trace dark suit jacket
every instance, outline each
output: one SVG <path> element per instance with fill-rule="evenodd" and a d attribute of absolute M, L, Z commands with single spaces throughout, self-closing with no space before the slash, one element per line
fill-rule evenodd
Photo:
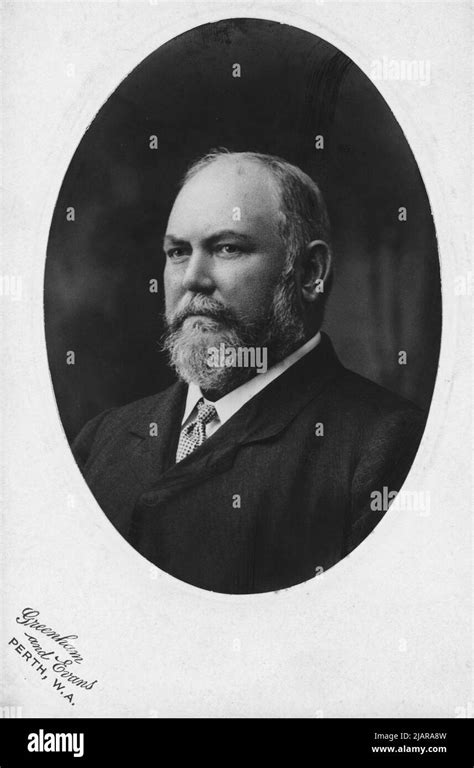
<path fill-rule="evenodd" d="M 198 587 L 225 593 L 253 593 L 286 588 L 313 577 L 319 568 L 327 569 L 344 557 L 368 535 L 386 511 L 374 504 L 370 493 L 399 490 L 413 461 L 423 431 L 424 415 L 416 406 L 343 367 L 324 333 L 320 344 L 249 401 L 193 454 L 178 464 L 174 463 L 187 389 L 180 381 L 161 393 L 101 414 L 87 423 L 73 444 L 73 453 L 98 504 L 119 531 L 146 558 L 171 575 Z"/>

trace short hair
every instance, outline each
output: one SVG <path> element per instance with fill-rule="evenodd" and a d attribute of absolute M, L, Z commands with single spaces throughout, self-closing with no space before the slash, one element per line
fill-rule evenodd
<path fill-rule="evenodd" d="M 220 159 L 227 158 L 236 158 L 258 163 L 269 170 L 276 182 L 280 193 L 281 211 L 280 235 L 287 249 L 287 261 L 286 270 L 288 274 L 293 270 L 296 256 L 313 240 L 323 240 L 328 245 L 331 261 L 331 266 L 319 304 L 322 311 L 330 290 L 332 282 L 332 252 L 330 223 L 325 201 L 318 185 L 312 178 L 296 166 L 277 156 L 250 151 L 242 152 L 234 152 L 222 147 L 211 150 L 191 164 L 182 179 L 180 189 L 202 170 Z"/>

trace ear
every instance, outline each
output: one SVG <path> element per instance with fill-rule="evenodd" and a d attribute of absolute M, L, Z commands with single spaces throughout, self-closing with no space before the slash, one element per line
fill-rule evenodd
<path fill-rule="evenodd" d="M 308 302 L 313 302 L 317 301 L 325 290 L 326 280 L 330 274 L 331 262 L 331 252 L 327 242 L 320 240 L 315 240 L 310 243 L 307 246 L 301 260 L 301 292 L 303 299 Z"/>

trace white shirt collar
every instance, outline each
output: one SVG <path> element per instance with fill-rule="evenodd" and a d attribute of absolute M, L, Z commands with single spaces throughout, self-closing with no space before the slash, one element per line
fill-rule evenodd
<path fill-rule="evenodd" d="M 264 373 L 256 374 L 253 378 L 241 385 L 213 403 L 215 407 L 221 425 L 231 418 L 234 414 L 254 396 L 285 371 L 319 344 L 321 337 L 320 331 L 317 334 L 283 360 L 274 365 Z M 195 383 L 189 384 L 185 408 L 182 420 L 182 425 L 186 422 L 200 400 L 203 396 L 199 387 Z M 205 402 L 209 402 L 204 398 Z"/>

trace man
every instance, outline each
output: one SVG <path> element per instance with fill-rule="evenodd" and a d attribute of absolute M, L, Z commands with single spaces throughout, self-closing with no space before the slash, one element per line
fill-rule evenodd
<path fill-rule="evenodd" d="M 204 157 L 189 169 L 170 214 L 164 242 L 166 261 L 164 273 L 167 330 L 165 346 L 180 380 L 164 392 L 99 415 L 84 427 L 72 449 L 93 494 L 113 524 L 146 558 L 176 578 L 205 589 L 229 593 L 253 593 L 286 588 L 306 580 L 337 563 L 366 537 L 385 512 L 375 500 L 400 489 L 413 460 L 423 431 L 424 415 L 412 404 L 341 366 L 328 337 L 320 331 L 331 280 L 331 250 L 328 215 L 318 186 L 299 169 L 278 158 L 254 153 L 232 153 L 220 150 Z"/>

